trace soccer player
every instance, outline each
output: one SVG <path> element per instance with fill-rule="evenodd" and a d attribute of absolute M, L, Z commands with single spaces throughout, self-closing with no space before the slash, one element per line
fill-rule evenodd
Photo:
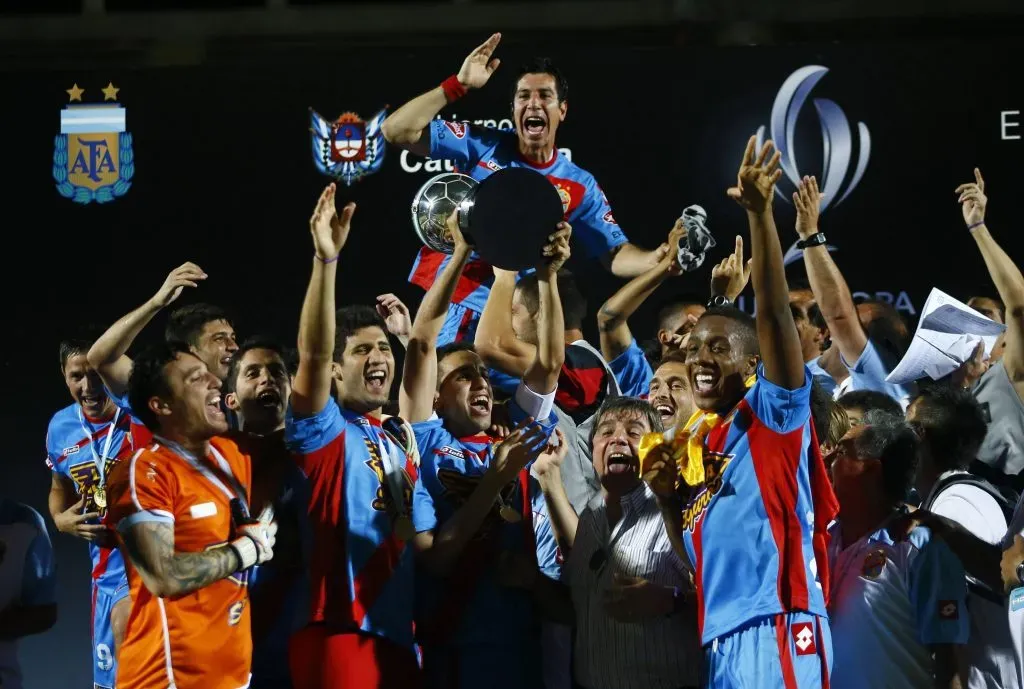
<path fill-rule="evenodd" d="M 170 272 L 158 291 L 146 302 L 113 324 L 96 342 L 88 353 L 89 362 L 99 373 L 107 389 L 118 399 L 126 392 L 133 361 L 125 354 L 136 338 L 155 315 L 178 299 L 185 287 L 196 288 L 208 275 L 196 264 L 187 262 Z M 203 304 L 193 304 L 177 310 L 171 314 L 165 332 L 165 339 L 184 344 L 207 365 L 209 371 L 222 380 L 226 377 L 231 355 L 238 349 L 234 330 L 225 312 L 217 307 Z"/>
<path fill-rule="evenodd" d="M 130 610 L 129 589 L 121 553 L 117 548 L 113 535 L 103 523 L 108 508 L 107 480 L 115 463 L 130 458 L 137 448 L 130 415 L 118 408 L 105 391 L 98 374 L 88 363 L 86 354 L 94 342 L 87 339 L 68 339 L 60 344 L 61 372 L 73 401 L 54 415 L 49 423 L 46 440 L 46 462 L 52 473 L 48 506 L 58 530 L 88 542 L 92 565 L 91 588 L 91 631 L 93 650 L 93 684 L 98 687 L 114 688 L 117 671 L 117 653 L 122 642 Z"/>
<path fill-rule="evenodd" d="M 56 587 L 54 555 L 46 526 L 38 512 L 28 506 L 6 498 L 0 498 L 0 686 L 4 689 L 23 689 L 22 678 L 17 655 L 17 639 L 51 629 L 57 620 Z"/>
<path fill-rule="evenodd" d="M 248 497 L 251 493 L 250 461 L 232 440 L 222 437 L 229 427 L 221 405 L 221 384 L 200 359 L 180 343 L 162 343 L 140 354 L 134 363 L 129 384 L 129 405 L 154 434 L 154 444 L 136 453 L 130 461 L 116 464 L 109 481 L 111 521 L 116 524 L 127 557 L 132 604 L 130 622 L 119 655 L 118 686 L 134 689 L 238 689 L 249 685 L 252 648 L 247 580 L 249 569 L 272 559 L 277 524 L 270 520 L 250 518 Z"/>
<path fill-rule="evenodd" d="M 446 105 L 487 84 L 501 60 L 492 57 L 502 37 L 497 32 L 468 55 L 457 74 L 393 112 L 381 126 L 386 140 L 416 154 L 454 161 L 462 172 L 480 180 L 505 167 L 530 167 L 545 175 L 557 189 L 562 201 L 566 220 L 573 225 L 575 234 L 589 256 L 599 259 L 618 277 L 633 277 L 656 265 L 665 251 L 645 251 L 630 243 L 615 221 L 609 203 L 592 175 L 557 153 L 555 135 L 567 112 L 567 81 L 550 61 L 541 58 L 524 67 L 518 75 L 512 97 L 514 132 L 473 127 L 465 123 L 434 119 Z M 472 342 L 475 324 L 484 307 L 492 277 L 487 267 L 475 254 L 466 266 L 438 343 L 467 339 Z M 422 249 L 409 280 L 427 290 L 451 258 L 428 249 Z"/>
<path fill-rule="evenodd" d="M 414 497 L 415 544 L 420 572 L 417 606 L 417 636 L 422 646 L 427 687 L 542 687 L 542 662 L 555 669 L 560 661 L 542 656 L 540 623 L 534 618 L 533 599 L 548 607 L 558 607 L 555 581 L 559 575 L 555 543 L 539 485 L 526 468 L 545 447 L 555 390 L 564 355 L 564 329 L 558 290 L 557 270 L 568 257 L 570 228 L 563 224 L 543 251 L 545 264 L 538 266 L 539 310 L 537 347 L 534 356 L 510 403 L 510 417 L 517 423 L 531 417 L 542 423 L 522 423 L 499 445 L 486 434 L 492 423 L 493 394 L 484 362 L 468 343 L 453 343 L 438 349 L 435 344 L 460 273 L 471 251 L 455 223 L 448 222 L 455 244 L 453 259 L 424 298 L 413 325 L 400 392 L 401 416 L 411 422 L 422 459 Z M 499 576 L 507 567 L 502 558 L 526 557 L 547 576 L 533 577 L 531 591 L 500 587 Z M 560 662 L 567 669 L 567 653 Z"/>
<path fill-rule="evenodd" d="M 672 503 L 678 475 L 672 462 L 659 459 L 660 453 L 646 455 L 644 473 L 661 500 L 667 529 L 682 534 L 686 552 L 694 568 L 698 599 L 698 618 L 709 687 L 764 686 L 807 689 L 828 686 L 829 630 L 822 582 L 827 584 L 826 529 L 837 509 L 810 422 L 810 375 L 805 366 L 790 306 L 781 248 L 771 211 L 775 184 L 780 175 L 778 151 L 770 159 L 771 142 L 755 155 L 755 137 L 750 137 L 738 175 L 738 184 L 727 193 L 746 210 L 751 235 L 752 281 L 757 306 L 756 322 L 735 308 L 708 308 L 691 332 L 685 350 L 687 371 L 695 405 L 703 413 L 674 442 L 683 443 L 683 477 L 693 491 L 684 511 Z"/>
<path fill-rule="evenodd" d="M 286 425 L 286 442 L 299 456 L 300 466 L 309 479 L 312 499 L 308 509 L 313 531 L 311 624 L 292 638 L 290 661 L 295 689 L 412 688 L 419 686 L 419 669 L 413 645 L 413 569 L 411 540 L 411 500 L 415 466 L 400 444 L 381 428 L 381 407 L 388 401 L 395 364 L 385 324 L 373 307 L 348 307 L 335 313 L 335 287 L 338 258 L 348 236 L 355 203 L 349 203 L 339 216 L 335 207 L 335 184 L 324 189 L 310 222 L 314 250 L 313 267 L 300 318 L 298 344 L 299 358 Z"/>
<path fill-rule="evenodd" d="M 257 514 L 272 506 L 278 527 L 274 558 L 271 562 L 255 567 L 249 579 L 249 591 L 252 607 L 253 660 L 251 689 L 291 689 L 291 680 L 288 659 L 288 645 L 291 635 L 304 626 L 308 605 L 309 584 L 306 566 L 310 537 L 307 513 L 309 499 L 307 482 L 284 442 L 285 416 L 290 396 L 290 380 L 285 350 L 273 340 L 252 337 L 243 342 L 233 356 L 223 387 L 225 406 L 236 415 L 240 427 L 229 435 L 252 461 L 252 484 L 251 511 Z"/>

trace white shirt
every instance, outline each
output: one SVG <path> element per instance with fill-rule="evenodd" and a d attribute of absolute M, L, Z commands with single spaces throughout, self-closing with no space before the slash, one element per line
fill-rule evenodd
<path fill-rule="evenodd" d="M 689 581 L 689 567 L 672 549 L 655 496 L 644 483 L 621 499 L 622 516 L 613 529 L 609 529 L 604 498 L 598 495 L 581 514 L 573 547 L 563 568 L 563 577 L 569 582 L 576 615 L 575 669 L 577 682 L 588 689 L 674 689 L 698 684 L 698 671 L 701 656 L 695 620 L 685 613 L 630 623 L 617 622 L 605 612 L 604 592 L 613 582 L 614 574 L 630 577 L 640 577 L 657 584 L 685 589 Z"/>
<path fill-rule="evenodd" d="M 1021 686 L 1016 665 L 1016 657 L 1005 602 L 974 583 L 969 586 L 967 602 L 971 625 L 970 638 L 961 657 L 969 669 L 967 689 L 1017 689 Z M 979 538 L 991 544 L 999 544 L 1007 528 L 1002 510 L 996 500 L 983 489 L 971 485 L 953 484 L 941 492 L 932 503 L 930 511 L 955 521 Z"/>
<path fill-rule="evenodd" d="M 969 635 L 965 574 L 961 563 L 941 540 L 931 538 L 928 529 L 918 527 L 904 542 L 894 543 L 883 527 L 846 548 L 842 545 L 840 528 L 837 522 L 830 530 L 829 556 L 831 569 L 830 623 L 833 648 L 832 689 L 915 689 L 932 686 L 934 669 L 929 644 L 965 644 Z"/>

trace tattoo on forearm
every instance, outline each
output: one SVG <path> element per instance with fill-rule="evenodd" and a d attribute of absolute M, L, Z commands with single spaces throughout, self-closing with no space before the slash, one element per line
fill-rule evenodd
<path fill-rule="evenodd" d="M 603 332 L 608 332 L 618 327 L 624 320 L 620 313 L 602 305 L 598 312 L 608 320 L 599 320 L 599 329 Z"/>
<path fill-rule="evenodd" d="M 228 576 L 236 571 L 239 565 L 238 557 L 230 547 L 220 547 L 201 552 L 189 553 L 175 553 L 174 548 L 174 525 L 156 522 L 146 522 L 133 527 L 125 536 L 125 543 L 130 558 L 135 566 L 162 584 L 161 588 L 175 595 L 185 594 L 205 587 Z"/>

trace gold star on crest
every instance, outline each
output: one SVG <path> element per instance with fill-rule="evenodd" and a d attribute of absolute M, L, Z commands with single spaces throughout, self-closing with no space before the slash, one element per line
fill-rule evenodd
<path fill-rule="evenodd" d="M 108 86 L 102 89 L 101 89 L 104 95 L 104 99 L 105 101 L 109 100 L 116 101 L 117 94 L 120 89 L 113 86 L 112 82 L 108 82 Z"/>
<path fill-rule="evenodd" d="M 84 89 L 79 88 L 76 82 L 71 89 L 67 89 L 66 91 L 69 95 L 69 101 L 82 101 L 82 94 L 84 93 Z"/>

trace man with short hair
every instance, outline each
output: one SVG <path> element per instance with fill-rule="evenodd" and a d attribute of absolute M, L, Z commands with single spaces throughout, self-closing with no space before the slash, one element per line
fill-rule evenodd
<path fill-rule="evenodd" d="M 986 543 L 998 546 L 1007 530 L 1005 500 L 996 488 L 983 479 L 967 472 L 985 437 L 987 423 L 980 405 L 968 391 L 939 385 L 923 388 L 908 407 L 906 417 L 920 438 L 916 479 L 917 492 L 924 498 L 920 507 L 952 520 Z M 962 649 L 961 666 L 967 670 L 967 689 L 1014 689 L 1019 686 L 1005 602 L 1000 592 L 993 592 L 976 581 L 968 580 L 968 608 L 971 614 L 970 640 Z"/>
<path fill-rule="evenodd" d="M 387 141 L 419 155 L 453 161 L 461 171 L 480 181 L 499 169 L 510 167 L 529 167 L 546 176 L 558 190 L 567 222 L 575 225 L 577 238 L 591 257 L 597 258 L 618 277 L 635 277 L 657 263 L 664 253 L 660 251 L 645 251 L 630 243 L 615 221 L 609 203 L 593 176 L 559 154 L 555 144 L 556 133 L 567 112 L 567 82 L 556 66 L 546 59 L 538 59 L 519 70 L 511 102 L 514 133 L 435 118 L 446 105 L 487 84 L 501 60 L 492 57 L 502 37 L 498 32 L 471 52 L 455 75 L 394 111 L 382 124 L 382 133 Z M 473 330 L 486 301 L 491 278 L 487 266 L 475 255 L 465 268 L 460 283 L 458 303 L 452 304 L 438 343 L 473 338 Z M 428 290 L 450 258 L 425 248 L 420 253 L 410 281 Z"/>
<path fill-rule="evenodd" d="M 4 689 L 22 689 L 22 675 L 18 658 L 17 643 L 20 638 L 45 632 L 52 628 L 57 619 L 55 560 L 46 526 L 40 514 L 30 507 L 6 498 L 0 498 L 0 686 Z"/>
<path fill-rule="evenodd" d="M 54 415 L 49 422 L 46 439 L 46 463 L 52 474 L 48 500 L 49 511 L 58 530 L 88 542 L 92 566 L 90 605 L 93 685 L 113 689 L 117 673 L 117 654 L 123 639 L 130 609 L 129 588 L 122 557 L 112 533 L 104 523 L 108 507 L 107 481 L 114 464 L 130 458 L 139 447 L 137 433 L 133 433 L 131 415 L 119 409 L 105 390 L 97 372 L 87 361 L 86 354 L 94 343 L 90 333 L 87 337 L 68 339 L 59 344 L 61 373 L 73 401 Z"/>
<path fill-rule="evenodd" d="M 134 689 L 237 689 L 249 686 L 252 648 L 247 580 L 252 567 L 272 559 L 277 525 L 266 515 L 253 519 L 249 510 L 251 490 L 250 460 L 234 442 L 222 436 L 229 429 L 221 403 L 221 382 L 196 355 L 181 343 L 160 343 L 141 353 L 133 363 L 128 395 L 131 408 L 154 434 L 154 444 L 134 454 L 131 461 L 116 464 L 109 480 L 109 518 L 117 527 L 123 551 L 127 556 L 132 605 L 130 621 L 119 656 L 118 686 Z"/>
<path fill-rule="evenodd" d="M 597 413 L 590 440 L 595 467 L 603 490 L 577 515 L 566 496 L 560 472 L 562 453 L 545 451 L 531 469 L 538 478 L 565 562 L 563 578 L 568 582 L 575 610 L 576 634 L 574 656 L 576 681 L 585 689 L 664 688 L 698 687 L 700 656 L 690 579 L 691 568 L 674 550 L 655 495 L 640 478 L 639 446 L 648 433 L 664 431 L 657 413 L 648 402 L 620 396 L 606 400 Z"/>
<path fill-rule="evenodd" d="M 682 301 L 664 305 L 659 311 L 657 316 L 658 330 L 656 335 L 659 348 L 658 358 L 665 356 L 669 350 L 681 348 L 684 340 L 706 309 L 705 303 L 693 301 Z"/>
<path fill-rule="evenodd" d="M 169 314 L 165 330 L 165 337 L 168 341 L 185 343 L 201 359 L 206 363 L 210 370 L 222 380 L 226 377 L 232 354 L 238 349 L 235 331 L 229 317 L 224 309 L 207 303 L 196 303 L 180 307 Z"/>
<path fill-rule="evenodd" d="M 898 401 L 886 393 L 874 390 L 862 389 L 844 393 L 837 399 L 837 403 L 844 409 L 851 424 L 858 425 L 865 414 L 870 411 L 877 410 L 898 416 L 903 414 L 903 409 Z"/>
<path fill-rule="evenodd" d="M 290 636 L 304 626 L 308 608 L 309 584 L 306 566 L 310 537 L 307 513 L 309 498 L 307 481 L 284 443 L 285 417 L 291 391 L 285 350 L 280 344 L 268 338 L 252 337 L 243 342 L 232 357 L 223 388 L 225 406 L 237 416 L 238 429 L 229 435 L 252 460 L 252 485 L 251 508 L 255 514 L 272 507 L 278 527 L 274 561 L 254 568 L 249 579 L 249 591 L 252 607 L 253 660 L 251 689 L 291 689 L 288 649 Z"/>
<path fill-rule="evenodd" d="M 956 678 L 963 675 L 957 659 L 970 634 L 967 605 L 964 567 L 943 541 L 923 526 L 913 530 L 905 541 L 895 542 L 886 527 L 897 517 L 911 487 L 917 463 L 917 438 L 912 428 L 900 416 L 876 410 L 867 412 L 861 424 L 851 428 L 828 459 L 840 509 L 839 519 L 830 530 L 829 559 L 832 572 L 830 619 L 834 657 L 831 686 L 838 689 L 957 687 Z"/>
<path fill-rule="evenodd" d="M 651 378 L 647 399 L 660 417 L 664 429 L 680 428 L 687 423 L 695 410 L 692 393 L 687 375 L 685 354 L 679 350 L 672 350 L 664 357 Z"/>
<path fill-rule="evenodd" d="M 373 306 L 334 308 L 338 260 L 348 236 L 356 204 L 348 203 L 339 215 L 335 206 L 336 185 L 327 185 L 308 224 L 314 249 L 312 272 L 301 312 L 298 341 L 299 361 L 286 422 L 286 441 L 309 480 L 312 498 L 308 510 L 313 532 L 311 563 L 311 624 L 293 636 L 289 655 L 295 689 L 333 689 L 342 687 L 413 688 L 420 686 L 419 669 L 413 643 L 413 567 L 411 541 L 411 499 L 416 467 L 399 442 L 381 427 L 381 408 L 389 399 L 395 363 L 385 324 Z"/>
<path fill-rule="evenodd" d="M 810 422 L 810 380 L 790 308 L 781 247 L 771 210 L 781 155 L 768 143 L 755 155 L 756 136 L 749 138 L 735 186 L 727 193 L 745 209 L 750 229 L 752 264 L 751 276 L 757 312 L 756 320 L 731 306 L 707 309 L 693 328 L 684 351 L 694 405 L 703 413 L 669 439 L 645 443 L 644 477 L 658 496 L 669 537 L 680 536 L 695 573 L 699 623 L 708 687 L 762 686 L 827 687 L 830 653 L 828 620 L 822 586 L 828 582 L 825 530 L 836 509 Z M 684 509 L 676 492 L 681 472 L 689 500 Z"/>
<path fill-rule="evenodd" d="M 452 218 L 447 225 L 456 245 L 451 261 L 425 296 L 413 325 L 400 392 L 401 416 L 411 423 L 422 458 L 414 499 L 415 543 L 420 571 L 417 607 L 417 635 L 423 650 L 427 686 L 439 689 L 452 686 L 539 687 L 548 679 L 546 669 L 567 681 L 569 655 L 554 653 L 550 644 L 540 644 L 542 629 L 532 604 L 559 598 L 552 592 L 559 574 L 555 545 L 541 491 L 527 467 L 546 447 L 556 387 L 564 356 L 564 322 L 559 295 L 558 270 L 568 257 L 570 227 L 561 223 L 536 272 L 539 305 L 533 356 L 509 404 L 509 416 L 519 426 L 497 445 L 486 433 L 492 422 L 493 394 L 484 362 L 472 347 L 458 343 L 437 349 L 436 344 L 462 268 L 472 252 Z M 507 567 L 504 558 L 526 559 L 530 573 L 539 569 L 545 576 L 528 577 L 527 591 L 497 585 Z"/>

